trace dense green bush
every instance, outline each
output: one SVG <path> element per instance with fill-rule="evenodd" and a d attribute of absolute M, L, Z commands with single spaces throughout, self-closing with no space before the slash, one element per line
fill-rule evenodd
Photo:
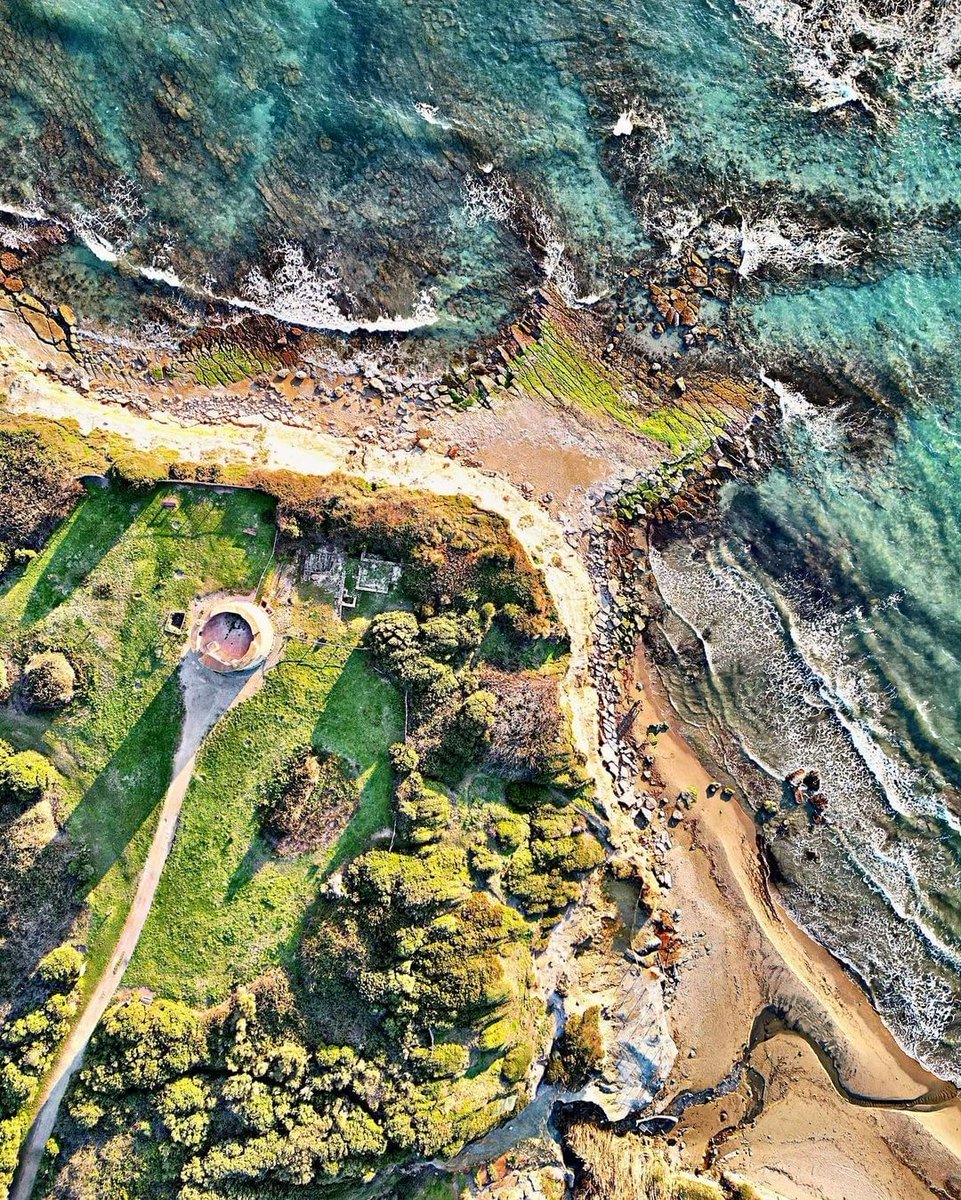
<path fill-rule="evenodd" d="M 601 1068 L 605 1055 L 604 1044 L 600 1026 L 600 1007 L 595 1005 L 588 1008 L 582 1013 L 571 1013 L 566 1020 L 563 1033 L 549 1062 L 546 1077 L 551 1082 L 557 1082 L 572 1090 L 578 1090 L 586 1084 L 591 1075 Z"/>
<path fill-rule="evenodd" d="M 203 1059 L 205 1047 L 203 1032 L 197 1015 L 186 1005 L 176 1001 L 157 1000 L 150 1004 L 134 999 L 116 1004 L 106 1012 L 102 1022 L 103 1038 L 96 1043 L 83 1068 L 82 1077 L 86 1089 L 95 1094 L 107 1095 L 130 1088 L 154 1091 L 188 1071 Z"/>
<path fill-rule="evenodd" d="M 44 756 L 32 750 L 6 754 L 0 749 L 0 800 L 20 805 L 32 804 L 55 790 L 62 781 L 60 774 Z"/>
<path fill-rule="evenodd" d="M 407 846 L 422 847 L 440 840 L 450 821 L 451 807 L 449 799 L 437 786 L 426 783 L 419 772 L 413 771 L 398 783 L 395 793 L 395 808 L 397 816 L 397 834 Z"/>
<path fill-rule="evenodd" d="M 396 742 L 389 749 L 389 755 L 392 769 L 395 775 L 402 778 L 417 770 L 420 764 L 419 754 L 413 744 L 408 742 Z"/>
<path fill-rule="evenodd" d="M 84 958 L 75 947 L 67 943 L 49 952 L 38 964 L 37 975 L 54 992 L 58 993 L 68 991 L 79 981 L 84 969 Z"/>
<path fill-rule="evenodd" d="M 8 1015 L 0 1029 L 0 1194 L 6 1195 L 17 1164 L 20 1146 L 32 1116 L 31 1109 L 44 1075 L 49 1069 L 78 1009 L 79 997 L 76 987 L 83 972 L 83 958 L 73 946 L 64 945 L 52 951 L 41 960 L 32 979 L 26 982 L 22 1007 Z"/>

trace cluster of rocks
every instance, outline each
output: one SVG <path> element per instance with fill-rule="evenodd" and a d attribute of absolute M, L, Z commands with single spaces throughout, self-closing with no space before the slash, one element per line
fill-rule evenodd
<path fill-rule="evenodd" d="M 90 390 L 92 383 L 90 374 L 74 361 L 61 359 L 60 361 L 51 360 L 41 361 L 37 368 L 40 372 L 53 378 L 83 394 L 87 394 Z M 125 396 L 125 401 L 129 403 L 129 398 Z"/>
<path fill-rule="evenodd" d="M 669 328 L 685 327 L 694 337 L 684 344 L 691 345 L 700 337 L 708 337 L 719 340 L 722 335 L 720 328 L 698 325 L 704 298 L 714 298 L 726 301 L 730 299 L 736 277 L 736 265 L 729 260 L 702 254 L 690 247 L 681 261 L 673 277 L 667 281 L 651 277 L 648 287 L 651 304 L 658 316 L 652 327 L 653 334 L 659 338 Z"/>
<path fill-rule="evenodd" d="M 817 770 L 801 767 L 791 772 L 786 778 L 786 783 L 790 789 L 794 803 L 800 807 L 807 807 L 811 810 L 813 824 L 822 824 L 828 801 L 821 789 L 821 777 Z"/>
<path fill-rule="evenodd" d="M 623 681 L 626 667 L 641 635 L 650 612 L 650 595 L 638 582 L 647 576 L 647 555 L 642 531 L 617 521 L 601 519 L 590 536 L 587 563 L 597 593 L 598 609 L 594 629 L 593 677 L 598 696 L 601 761 L 610 775 L 615 797 L 629 808 L 637 803 L 635 787 L 642 768 L 632 727 L 639 706 L 636 700 L 625 716 L 620 716 L 625 700 Z"/>
<path fill-rule="evenodd" d="M 698 455 L 641 471 L 623 483 L 616 499 L 617 513 L 622 520 L 651 522 L 655 525 L 671 524 L 680 520 L 702 520 L 715 509 L 720 488 L 734 477 L 748 479 L 757 477 L 770 461 L 773 451 L 773 440 L 778 423 L 776 398 L 772 394 L 756 391 L 757 402 L 731 419 L 723 431 L 710 430 L 710 445 Z"/>
<path fill-rule="evenodd" d="M 0 256 L 0 309 L 16 313 L 42 343 L 71 354 L 75 353 L 75 333 L 77 322 L 76 314 L 68 304 L 50 304 L 29 292 L 20 272 L 23 263 L 20 255 L 11 250 L 3 250 Z"/>
<path fill-rule="evenodd" d="M 564 1163 L 560 1148 L 551 1137 L 538 1137 L 524 1140 L 508 1152 L 477 1169 L 463 1194 L 477 1200 L 563 1200 L 569 1193 L 570 1174 Z"/>

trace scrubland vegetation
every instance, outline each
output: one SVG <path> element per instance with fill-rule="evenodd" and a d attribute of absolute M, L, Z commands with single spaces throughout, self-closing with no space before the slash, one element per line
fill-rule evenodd
<path fill-rule="evenodd" d="M 92 444 L 61 428 L 40 430 L 45 453 L 124 480 L 82 497 L 33 558 L 10 567 L 0 600 L 0 653 L 9 668 L 8 702 L 0 708 L 0 776 L 9 847 L 0 854 L 0 888 L 6 912 L 0 958 L 33 979 L 40 953 L 72 937 L 88 949 L 88 971 L 67 994 L 81 995 L 101 969 L 124 916 L 179 735 L 180 709 L 175 673 L 182 644 L 166 627 L 169 613 L 214 590 L 286 592 L 276 614 L 285 649 L 257 695 L 226 715 L 202 748 L 154 905 L 124 984 L 137 990 L 108 1011 L 72 1088 L 44 1167 L 38 1194 L 69 1198 L 351 1195 L 376 1171 L 414 1156 L 446 1155 L 489 1129 L 529 1095 L 532 1062 L 549 1051 L 552 1027 L 532 988 L 532 951 L 605 855 L 592 827 L 591 788 L 575 751 L 560 689 L 567 645 L 542 580 L 502 520 L 463 501 L 370 486 L 340 477 L 319 480 L 246 472 L 229 478 L 260 490 L 224 492 L 154 485 L 160 474 L 196 478 L 213 469 L 137 455 L 121 445 Z M 393 558 L 403 567 L 399 586 L 364 615 L 341 621 L 328 598 L 297 578 L 299 554 L 316 543 Z M 42 688 L 31 690 L 29 663 L 38 655 L 59 655 Z M 6 1031 L 22 1018 L 11 970 Z M 29 919 L 31 893 L 59 903 Z M 48 1055 L 62 1031 L 41 1031 Z"/>
<path fill-rule="evenodd" d="M 574 1194 L 575 1200 L 654 1200 L 761 1200 L 759 1193 L 746 1182 L 723 1176 L 720 1181 L 681 1170 L 671 1163 L 660 1146 L 632 1133 L 620 1135 L 585 1123 L 573 1125 L 566 1133 L 565 1145 L 569 1159 L 573 1161 L 576 1175 Z"/>

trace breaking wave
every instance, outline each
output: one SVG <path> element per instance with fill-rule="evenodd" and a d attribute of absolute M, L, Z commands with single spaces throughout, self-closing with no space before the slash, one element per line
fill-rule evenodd
<path fill-rule="evenodd" d="M 224 297 L 222 301 L 229 305 L 311 328 L 347 333 L 358 332 L 405 332 L 436 324 L 440 318 L 435 306 L 433 293 L 428 289 L 421 293 L 411 314 L 405 317 L 382 316 L 372 319 L 357 318 L 344 314 L 338 305 L 337 296 L 344 293 L 342 283 L 333 267 L 319 269 L 311 267 L 301 246 L 286 241 L 279 246 L 280 266 L 268 276 L 261 268 L 253 268 L 245 278 L 241 297 Z"/>
<path fill-rule="evenodd" d="M 928 0 L 900 0 L 890 5 L 874 0 L 818 0 L 806 6 L 791 0 L 737 0 L 738 6 L 757 24 L 775 33 L 788 49 L 793 69 L 800 83 L 812 95 L 812 109 L 825 110 L 856 102 L 884 120 L 883 102 L 878 99 L 882 78 L 889 73 L 900 86 L 924 98 L 954 103 L 961 94 L 958 60 L 961 53 L 961 4 L 954 0 L 933 4 Z"/>
<path fill-rule="evenodd" d="M 335 332 L 406 332 L 434 325 L 440 320 L 430 288 L 421 292 L 409 316 L 380 316 L 368 319 L 343 313 L 336 298 L 346 293 L 334 268 L 319 271 L 309 264 L 303 247 L 285 241 L 277 247 L 278 267 L 271 274 L 256 266 L 245 277 L 238 297 L 225 293 L 211 277 L 193 283 L 164 262 L 170 255 L 169 245 L 155 249 L 152 263 L 137 261 L 135 243 L 147 219 L 147 210 L 134 184 L 119 179 L 106 193 L 101 203 L 88 211 L 75 206 L 69 221 L 61 221 L 40 210 L 23 209 L 12 205 L 0 205 L 0 212 L 19 219 L 17 225 L 2 227 L 3 244 L 13 247 L 30 244 L 32 226 L 49 220 L 72 232 L 98 261 L 110 267 L 120 267 L 152 284 L 160 284 L 193 300 L 207 301 L 319 330 Z"/>
<path fill-rule="evenodd" d="M 891 698 L 873 688 L 852 648 L 867 616 L 858 610 L 803 620 L 782 591 L 770 595 L 729 556 L 705 560 L 684 546 L 674 544 L 650 557 L 661 595 L 687 634 L 695 636 L 709 672 L 712 718 L 732 732 L 738 750 L 725 763 L 736 776 L 749 764 L 762 773 L 744 786 L 757 803 L 766 795 L 780 804 L 783 780 L 792 770 L 817 768 L 829 803 L 824 829 L 795 831 L 794 839 L 812 850 L 812 860 L 785 896 L 801 923 L 868 981 L 880 1011 L 906 1048 L 936 1069 L 961 1079 L 961 1068 L 942 1047 L 952 1022 L 953 973 L 961 969 L 961 948 L 946 931 L 930 895 L 961 886 L 961 875 L 951 855 L 926 842 L 892 836 L 893 822 L 921 823 L 945 818 L 933 778 L 907 763 L 885 726 Z M 671 692 L 684 708 L 684 698 L 672 682 Z"/>
<path fill-rule="evenodd" d="M 486 221 L 503 225 L 516 231 L 527 228 L 539 250 L 539 263 L 544 279 L 550 282 L 566 303 L 572 307 L 590 306 L 602 298 L 600 293 L 580 294 L 575 265 L 555 222 L 544 206 L 537 201 L 527 201 L 501 174 L 482 168 L 481 176 L 471 175 L 464 177 L 462 215 L 470 228 Z"/>

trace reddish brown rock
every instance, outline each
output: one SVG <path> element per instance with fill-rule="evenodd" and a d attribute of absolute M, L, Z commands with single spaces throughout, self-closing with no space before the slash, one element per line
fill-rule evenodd
<path fill-rule="evenodd" d="M 29 307 L 21 307 L 20 312 L 21 318 L 25 321 L 39 339 L 47 344 L 58 346 L 65 346 L 67 341 L 67 335 L 63 328 L 54 320 L 43 313 Z"/>

